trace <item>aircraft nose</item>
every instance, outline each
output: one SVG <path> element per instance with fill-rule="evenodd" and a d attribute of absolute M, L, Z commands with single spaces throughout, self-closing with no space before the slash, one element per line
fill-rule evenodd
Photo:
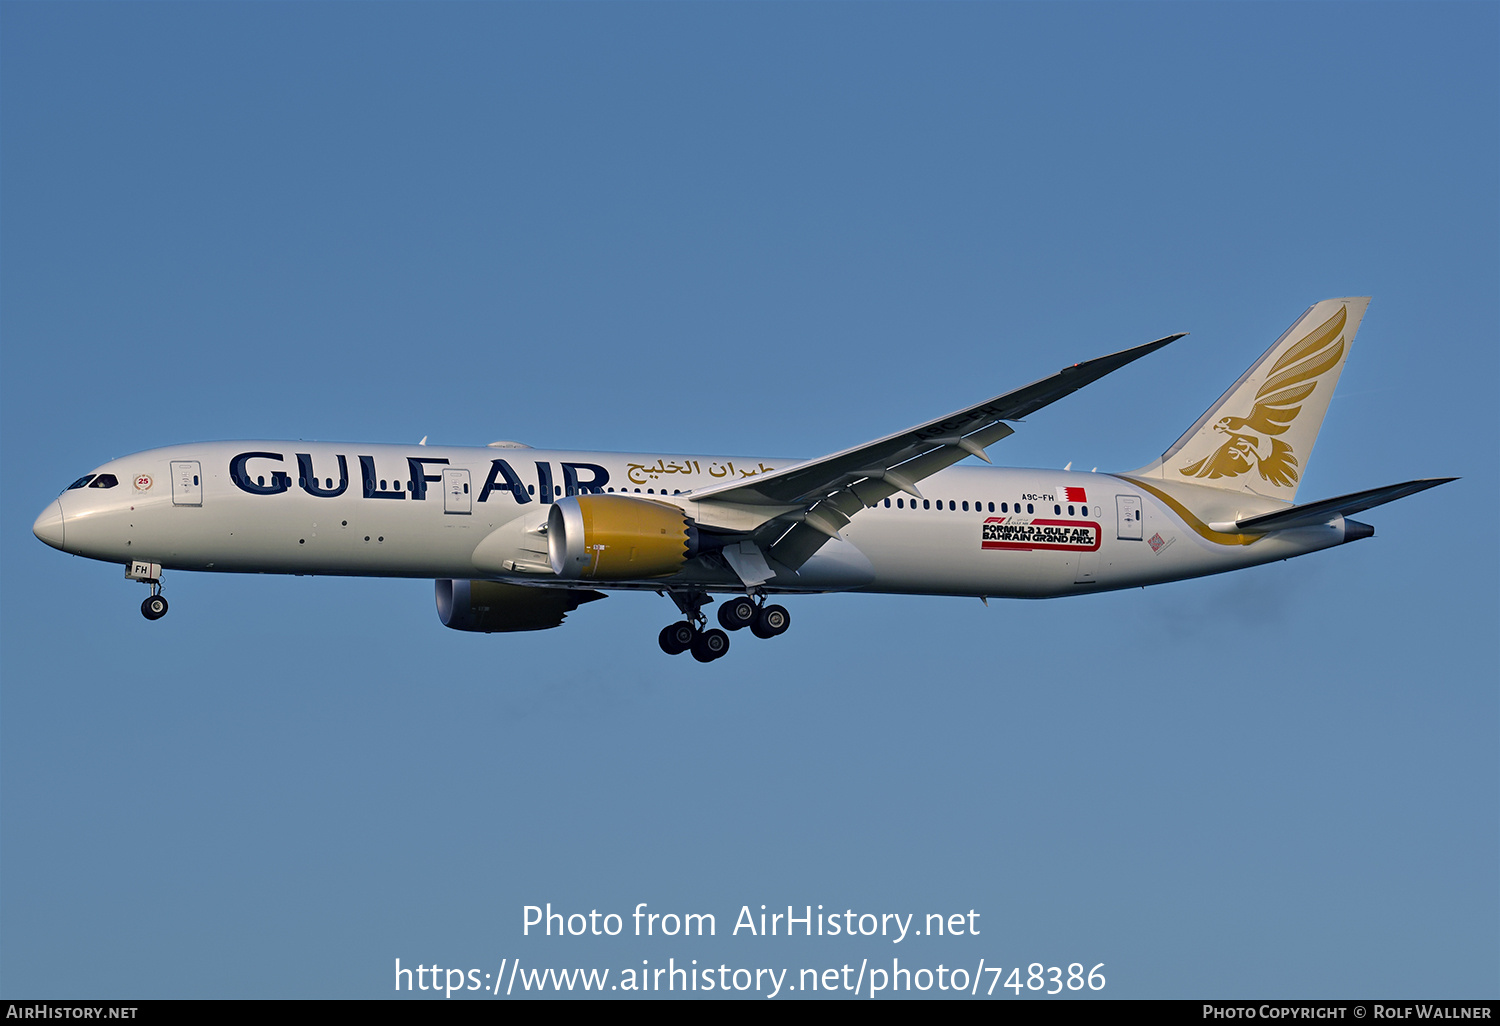
<path fill-rule="evenodd" d="M 64 548 L 64 518 L 59 501 L 53 501 L 36 520 L 33 526 L 33 532 L 40 540 L 51 546 L 60 550 Z"/>

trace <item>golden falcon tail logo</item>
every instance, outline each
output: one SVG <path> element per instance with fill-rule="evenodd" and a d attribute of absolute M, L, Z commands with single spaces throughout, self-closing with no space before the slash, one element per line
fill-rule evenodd
<path fill-rule="evenodd" d="M 1347 307 L 1343 307 L 1331 318 L 1290 349 L 1274 364 L 1268 377 L 1256 394 L 1254 406 L 1247 417 L 1224 416 L 1213 428 L 1229 437 L 1214 453 L 1178 471 L 1185 476 L 1211 479 L 1240 476 L 1254 467 L 1264 480 L 1278 486 L 1296 484 L 1299 462 L 1291 446 L 1277 437 L 1290 429 L 1304 403 L 1315 390 L 1318 378 L 1339 364 L 1344 354 L 1344 340 L 1341 335 L 1347 320 Z"/>

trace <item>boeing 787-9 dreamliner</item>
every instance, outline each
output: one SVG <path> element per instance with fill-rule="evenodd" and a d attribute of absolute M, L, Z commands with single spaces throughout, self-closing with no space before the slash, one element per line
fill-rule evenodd
<path fill-rule="evenodd" d="M 151 586 L 142 613 L 153 621 L 168 611 L 160 584 L 164 570 L 432 578 L 441 623 L 463 631 L 502 632 L 555 628 L 576 607 L 613 591 L 647 591 L 669 596 L 682 616 L 658 636 L 662 650 L 708 662 L 728 652 L 730 630 L 771 638 L 787 630 L 791 617 L 774 596 L 849 591 L 990 598 L 1041 598 L 1157 584 L 1248 567 L 1370 537 L 1374 529 L 1351 515 L 1453 479 L 1425 478 L 1297 505 L 1297 488 L 1369 299 L 1341 297 L 1312 305 L 1160 458 L 1130 472 L 1098 473 L 956 464 L 972 456 L 989 465 L 988 449 L 1014 432 L 1011 424 L 1181 337 L 1177 335 L 1071 366 L 1035 383 L 856 447 L 808 460 L 543 450 L 508 441 L 473 447 L 235 441 L 169 446 L 112 460 L 73 482 L 36 518 L 36 537 L 59 550 L 125 566 L 126 576 Z M 719 595 L 716 628 L 702 610 Z"/>

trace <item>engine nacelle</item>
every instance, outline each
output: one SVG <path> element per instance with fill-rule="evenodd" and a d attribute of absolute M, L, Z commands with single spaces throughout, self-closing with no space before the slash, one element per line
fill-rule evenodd
<path fill-rule="evenodd" d="M 487 633 L 540 630 L 560 626 L 565 615 L 584 603 L 607 596 L 599 592 L 523 586 L 491 581 L 438 579 L 435 583 L 436 604 L 441 623 L 452 629 Z"/>
<path fill-rule="evenodd" d="M 547 532 L 550 564 L 556 574 L 564 579 L 625 580 L 670 576 L 698 552 L 698 530 L 691 520 L 676 506 L 633 496 L 584 494 L 559 499 L 549 512 Z"/>

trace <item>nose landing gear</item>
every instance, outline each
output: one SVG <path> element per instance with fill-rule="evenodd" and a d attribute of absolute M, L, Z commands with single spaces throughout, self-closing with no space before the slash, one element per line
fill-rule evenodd
<path fill-rule="evenodd" d="M 164 616 L 168 610 L 167 600 L 162 596 L 160 579 L 162 575 L 161 565 L 142 561 L 134 561 L 126 566 L 126 578 L 149 584 L 151 588 L 151 594 L 141 605 L 142 614 L 146 619 L 154 621 Z"/>
<path fill-rule="evenodd" d="M 144 600 L 141 607 L 142 614 L 149 620 L 158 620 L 168 612 L 168 603 L 158 592 Z"/>

